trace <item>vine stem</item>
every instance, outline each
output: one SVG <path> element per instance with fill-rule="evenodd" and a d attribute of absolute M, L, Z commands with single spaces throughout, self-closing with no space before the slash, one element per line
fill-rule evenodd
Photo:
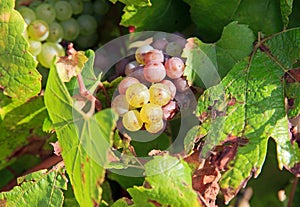
<path fill-rule="evenodd" d="M 293 201 L 296 190 L 298 184 L 299 178 L 297 177 L 296 176 L 293 182 L 292 188 L 290 193 L 288 202 L 287 207 L 292 207 L 292 201 Z"/>

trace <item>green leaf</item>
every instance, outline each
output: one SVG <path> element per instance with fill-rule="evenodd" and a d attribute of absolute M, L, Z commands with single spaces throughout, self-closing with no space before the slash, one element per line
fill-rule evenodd
<path fill-rule="evenodd" d="M 249 29 L 247 25 L 238 24 L 237 22 L 232 22 L 224 28 L 221 39 L 217 42 L 213 44 L 206 44 L 202 42 L 196 38 L 192 38 L 188 39 L 188 43 L 184 49 L 182 56 L 187 58 L 186 67 L 184 73 L 188 80 L 194 82 L 195 85 L 203 87 L 204 86 L 209 87 L 216 84 L 220 81 L 220 77 L 224 77 L 231 68 L 239 61 L 246 57 L 251 53 L 253 45 L 255 38 L 253 32 Z"/>
<path fill-rule="evenodd" d="M 299 60 L 300 60 L 300 45 L 299 41 L 300 35 L 300 30 L 298 29 L 291 29 L 277 34 L 270 39 L 269 39 L 265 42 L 265 46 L 269 49 L 274 57 L 278 60 L 285 70 L 292 69 L 294 64 Z"/>
<path fill-rule="evenodd" d="M 36 143 L 38 146 L 38 141 L 34 142 L 36 139 L 41 141 L 49 136 L 46 133 L 42 132 L 43 121 L 47 115 L 43 101 L 43 97 L 36 97 L 24 103 L 16 100 L 13 100 L 7 97 L 0 91 L 0 118 L 0 132 L 1 130 L 0 137 L 1 150 L 0 153 L 0 170 L 14 161 L 15 152 L 19 150 L 28 144 L 30 144 L 33 150 Z"/>
<path fill-rule="evenodd" d="M 299 82 L 294 82 L 296 83 L 288 83 L 286 86 L 285 91 L 287 98 L 292 99 L 293 99 L 293 104 L 292 108 L 288 111 L 288 115 L 290 119 L 291 118 L 298 116 L 300 113 L 300 95 L 299 97 L 300 91 L 300 86 Z"/>
<path fill-rule="evenodd" d="M 127 203 L 125 198 L 122 198 L 118 200 L 110 207 L 128 207 L 129 206 Z M 132 206 L 132 207 L 135 205 L 129 205 Z"/>
<path fill-rule="evenodd" d="M 16 206 L 24 207 L 31 206 L 48 206 L 57 207 L 62 206 L 64 197 L 62 190 L 66 190 L 67 181 L 63 174 L 64 172 L 61 170 L 54 170 L 47 172 L 47 170 L 41 170 L 25 176 L 18 179 L 20 183 L 21 181 L 21 185 L 14 187 L 12 191 L 1 193 L 0 196 L 0 200 L 4 201 L 7 207 Z"/>
<path fill-rule="evenodd" d="M 136 31 L 142 31 L 146 30 L 171 32 L 180 30 L 184 28 L 189 24 L 190 20 L 188 10 L 188 6 L 181 1 L 171 0 L 163 0 L 165 1 L 157 0 L 152 0 L 152 5 L 149 7 L 138 7 L 133 5 L 129 5 L 125 6 L 123 16 L 120 24 L 127 27 L 130 26 L 134 26 L 136 29 Z"/>
<path fill-rule="evenodd" d="M 108 162 L 107 158 L 107 154 L 112 142 L 112 129 L 115 128 L 116 117 L 110 109 L 100 111 L 93 116 L 91 116 L 78 109 L 74 105 L 74 101 L 68 92 L 67 88 L 59 78 L 56 67 L 54 65 L 50 70 L 45 96 L 45 101 L 51 120 L 54 125 L 62 151 L 62 156 L 73 187 L 75 196 L 78 202 L 82 206 L 92 206 L 100 203 L 102 191 L 101 184 L 104 180 L 105 172 L 104 165 Z"/>
<path fill-rule="evenodd" d="M 289 22 L 289 16 L 292 12 L 293 6 L 293 0 L 280 0 L 280 5 L 282 17 L 282 19 L 284 27 L 287 27 Z"/>
<path fill-rule="evenodd" d="M 186 162 L 178 160 L 177 158 L 166 155 L 167 156 L 155 156 L 152 160 L 145 164 L 146 182 L 151 186 L 150 188 L 140 187 L 134 187 L 127 190 L 131 196 L 135 206 L 154 207 L 158 203 L 163 206 L 177 207 L 178 206 L 192 206 L 196 207 L 200 205 L 197 194 L 192 188 L 191 171 Z"/>
<path fill-rule="evenodd" d="M 222 175 L 221 186 L 227 202 L 236 194 L 237 190 L 242 187 L 253 174 L 256 176 L 260 173 L 266 154 L 268 137 L 273 137 L 277 144 L 277 155 L 279 167 L 291 168 L 300 161 L 300 152 L 297 146 L 290 143 L 288 122 L 285 110 L 284 99 L 284 88 L 281 82 L 284 71 L 272 58 L 271 54 L 258 52 L 249 59 L 236 64 L 233 68 L 222 81 L 221 83 L 206 90 L 203 95 L 199 98 L 198 107 L 198 115 L 204 120 L 210 120 L 210 129 L 201 152 L 204 158 L 216 145 L 219 145 L 232 137 L 236 137 L 240 142 L 235 158 L 230 162 L 229 169 Z"/>
<path fill-rule="evenodd" d="M 136 6 L 141 7 L 151 6 L 152 5 L 150 1 L 151 0 L 110 0 L 111 2 L 115 4 L 115 3 L 119 1 L 126 5 L 132 5 Z"/>
<path fill-rule="evenodd" d="M 0 73 L 0 88 L 4 88 L 4 94 L 13 98 L 21 100 L 25 100 L 36 95 L 40 92 L 41 88 L 41 76 L 35 68 L 37 64 L 33 57 L 28 53 L 29 46 L 22 34 L 25 27 L 25 23 L 22 17 L 14 8 L 14 1 L 8 0 L 0 1 Z"/>
<path fill-rule="evenodd" d="M 241 24 L 246 24 L 256 33 L 260 31 L 268 35 L 278 32 L 282 29 L 282 25 L 279 1 L 263 0 L 251 0 L 245 1 L 235 0 L 231 1 L 217 0 L 213 1 L 207 0 L 183 0 L 190 5 L 190 11 L 193 21 L 197 26 L 199 30 L 200 37 L 206 41 L 212 42 L 216 41 L 220 37 L 223 27 L 232 21 L 237 21 Z"/>

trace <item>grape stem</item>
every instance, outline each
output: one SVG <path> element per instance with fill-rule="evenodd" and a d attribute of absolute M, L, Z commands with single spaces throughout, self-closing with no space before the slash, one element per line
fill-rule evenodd
<path fill-rule="evenodd" d="M 96 98 L 91 94 L 89 90 L 86 89 L 81 73 L 80 72 L 77 76 L 77 80 L 79 85 L 79 92 L 81 96 L 85 98 L 89 101 L 91 102 L 91 106 L 89 110 L 89 111 L 85 114 L 89 117 L 93 116 L 95 109 L 96 103 L 95 105 L 96 101 Z"/>
<path fill-rule="evenodd" d="M 295 178 L 292 185 L 292 189 L 289 196 L 287 207 L 291 207 L 293 203 L 293 201 L 297 187 L 299 179 L 300 178 L 296 177 Z"/>

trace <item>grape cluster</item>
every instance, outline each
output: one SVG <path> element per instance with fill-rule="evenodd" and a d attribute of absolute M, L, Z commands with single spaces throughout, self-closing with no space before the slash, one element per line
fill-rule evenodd
<path fill-rule="evenodd" d="M 56 56 L 65 56 L 65 51 L 61 44 L 62 40 L 75 42 L 78 47 L 84 49 L 91 47 L 97 43 L 97 29 L 103 16 L 108 11 L 109 6 L 106 0 L 49 0 L 43 1 L 38 0 L 30 2 L 30 5 L 26 6 L 25 5 L 17 7 L 17 9 L 24 19 L 26 24 L 26 28 L 24 35 L 27 39 L 30 45 L 29 50 L 34 57 L 36 57 L 40 64 L 46 68 L 50 67 L 52 59 Z"/>
<path fill-rule="evenodd" d="M 176 94 L 185 91 L 188 87 L 187 81 L 183 77 L 185 65 L 183 60 L 175 55 L 180 56 L 182 48 L 167 47 L 168 43 L 163 47 L 155 41 L 150 45 L 145 45 L 138 48 L 135 53 L 135 61 L 127 63 L 124 68 L 126 76 L 118 85 L 118 94 L 113 98 L 112 107 L 119 115 L 125 129 L 132 132 L 144 129 L 153 134 L 161 132 L 164 128 L 166 124 L 166 121 L 172 118 L 177 108 Z"/>

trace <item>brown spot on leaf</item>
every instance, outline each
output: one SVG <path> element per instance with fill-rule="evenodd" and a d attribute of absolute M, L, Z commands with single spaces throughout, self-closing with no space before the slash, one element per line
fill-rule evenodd
<path fill-rule="evenodd" d="M 148 202 L 153 204 L 157 207 L 161 207 L 162 205 L 158 202 L 154 200 L 148 200 Z"/>
<path fill-rule="evenodd" d="M 284 76 L 286 80 L 288 83 L 292 83 L 297 81 L 300 82 L 300 68 L 297 68 L 290 70 L 284 74 L 286 75 Z"/>
<path fill-rule="evenodd" d="M 235 105 L 236 101 L 236 99 L 237 98 L 233 97 L 229 100 L 228 105 L 228 106 L 232 106 Z"/>
<path fill-rule="evenodd" d="M 81 163 L 81 174 L 82 182 L 85 183 L 85 178 L 84 167 L 85 167 L 83 163 Z"/>

